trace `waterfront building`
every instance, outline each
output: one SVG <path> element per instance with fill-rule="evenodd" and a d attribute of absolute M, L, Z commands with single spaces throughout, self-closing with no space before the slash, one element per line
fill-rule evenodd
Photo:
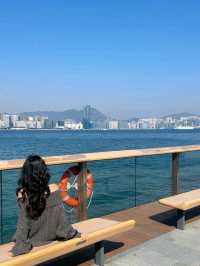
<path fill-rule="evenodd" d="M 170 116 L 169 117 L 165 117 L 164 120 L 166 123 L 171 124 L 175 124 L 176 123 L 176 119 L 174 117 Z"/>
<path fill-rule="evenodd" d="M 2 113 L 0 116 L 0 120 L 3 122 L 1 124 L 2 128 L 10 128 L 10 115 L 6 113 Z"/>
<path fill-rule="evenodd" d="M 41 129 L 45 127 L 42 126 L 42 122 L 37 120 L 36 123 L 36 129 Z"/>
<path fill-rule="evenodd" d="M 129 121 L 128 124 L 129 129 L 137 129 L 138 128 L 138 124 L 137 121 L 133 120 L 134 121 Z"/>
<path fill-rule="evenodd" d="M 128 125 L 130 129 L 154 129 L 159 128 L 159 124 L 161 123 L 161 119 L 153 118 L 142 118 L 140 119 L 134 120 L 129 122 Z"/>
<path fill-rule="evenodd" d="M 6 127 L 5 126 L 5 122 L 1 120 L 0 121 L 0 129 L 5 129 Z"/>
<path fill-rule="evenodd" d="M 82 122 L 84 130 L 85 129 L 90 129 L 92 128 L 92 124 L 91 117 L 92 109 L 90 105 L 88 105 L 84 107 L 83 112 L 83 117 Z"/>
<path fill-rule="evenodd" d="M 92 128 L 95 129 L 107 129 L 108 128 L 108 124 L 106 120 L 104 121 L 92 121 Z"/>
<path fill-rule="evenodd" d="M 157 124 L 158 120 L 157 118 L 144 118 L 146 119 L 141 119 L 141 121 L 145 122 L 143 123 L 147 125 L 147 128 L 153 129 L 157 128 Z"/>
<path fill-rule="evenodd" d="M 49 121 L 48 117 L 42 117 L 42 124 L 43 128 L 50 128 L 49 125 Z"/>
<path fill-rule="evenodd" d="M 66 119 L 64 122 L 64 127 L 65 129 L 74 130 L 78 130 L 83 129 L 83 124 L 81 122 L 77 122 L 71 119 Z"/>
<path fill-rule="evenodd" d="M 148 126 L 148 122 L 142 119 L 141 118 L 138 122 L 138 128 L 141 129 L 148 129 L 149 127 Z"/>
<path fill-rule="evenodd" d="M 57 121 L 56 124 L 55 128 L 58 129 L 64 129 L 64 121 Z"/>
<path fill-rule="evenodd" d="M 110 122 L 109 120 L 108 127 L 110 129 L 119 129 L 119 121 L 117 120 L 111 120 Z"/>
<path fill-rule="evenodd" d="M 36 116 L 35 117 L 31 116 L 22 116 L 14 114 L 10 115 L 9 116 L 10 128 L 29 129 L 40 129 L 44 128 L 48 121 L 48 117 Z"/>
<path fill-rule="evenodd" d="M 92 122 L 86 119 L 84 119 L 82 120 L 83 128 L 86 129 L 91 129 L 92 127 Z"/>
<path fill-rule="evenodd" d="M 91 107 L 92 106 L 88 105 L 84 107 L 83 112 L 83 119 L 85 119 L 89 121 L 91 121 Z"/>
<path fill-rule="evenodd" d="M 128 123 L 128 121 L 126 120 L 119 120 L 118 123 L 118 128 L 121 129 L 128 129 L 129 128 Z"/>
<path fill-rule="evenodd" d="M 16 121 L 20 120 L 19 119 L 19 116 L 16 114 L 11 114 L 10 117 L 10 127 L 16 127 Z"/>
<path fill-rule="evenodd" d="M 20 121 L 24 120 L 23 121 L 27 120 L 27 116 L 23 115 L 20 114 L 18 120 Z"/>
<path fill-rule="evenodd" d="M 46 119 L 44 121 L 44 128 L 46 129 L 50 129 L 55 128 L 56 123 L 52 120 Z"/>
<path fill-rule="evenodd" d="M 25 122 L 27 129 L 35 129 L 36 127 L 35 121 L 29 121 L 31 120 Z"/>
<path fill-rule="evenodd" d="M 15 128 L 23 129 L 27 129 L 27 123 L 23 120 L 19 120 L 15 122 Z"/>
<path fill-rule="evenodd" d="M 37 128 L 39 129 L 44 128 L 45 120 L 49 118 L 47 118 L 42 116 L 35 116 L 34 119 L 36 127 Z"/>

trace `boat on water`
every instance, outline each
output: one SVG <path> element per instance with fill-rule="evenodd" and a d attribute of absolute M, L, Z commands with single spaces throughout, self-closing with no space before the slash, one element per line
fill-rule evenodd
<path fill-rule="evenodd" d="M 182 130 L 192 130 L 195 128 L 191 126 L 177 126 L 179 127 L 175 127 L 175 129 Z"/>

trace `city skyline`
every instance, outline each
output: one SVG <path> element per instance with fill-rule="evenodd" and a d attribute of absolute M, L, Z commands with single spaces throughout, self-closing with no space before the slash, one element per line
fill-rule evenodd
<path fill-rule="evenodd" d="M 162 129 L 200 129 L 200 115 L 186 113 L 174 114 L 166 116 L 161 118 L 157 117 L 143 118 L 134 118 L 127 120 L 114 119 L 107 116 L 96 109 L 89 105 L 86 105 L 81 111 L 73 110 L 69 110 L 62 113 L 55 114 L 55 112 L 32 113 L 12 114 L 0 113 L 0 129 L 57 129 L 72 130 L 95 129 Z"/>

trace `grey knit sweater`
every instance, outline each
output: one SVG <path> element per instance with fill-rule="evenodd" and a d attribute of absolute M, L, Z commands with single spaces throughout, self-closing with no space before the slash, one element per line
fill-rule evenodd
<path fill-rule="evenodd" d="M 59 194 L 59 191 L 55 191 L 47 198 L 46 207 L 41 216 L 36 220 L 34 220 L 28 217 L 27 216 L 25 207 L 21 200 L 18 200 L 19 208 L 19 214 L 16 232 L 14 236 L 13 235 L 13 240 L 15 243 L 14 247 L 12 248 L 12 252 L 14 256 L 22 254 L 27 253 L 35 246 L 40 246 L 48 243 L 55 240 L 65 240 L 70 239 L 76 236 L 78 232 L 71 226 L 65 215 L 64 210 L 62 206 L 62 201 Z"/>

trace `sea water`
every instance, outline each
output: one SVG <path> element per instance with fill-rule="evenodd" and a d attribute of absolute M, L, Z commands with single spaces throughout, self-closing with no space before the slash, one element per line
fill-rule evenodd
<path fill-rule="evenodd" d="M 0 160 L 17 159 L 24 158 L 30 154 L 38 154 L 42 156 L 48 156 L 105 151 L 147 148 L 188 145 L 200 144 L 200 130 L 122 130 L 104 131 L 100 130 L 82 131 L 31 130 L 27 131 L 0 131 Z M 154 201 L 171 193 L 171 155 L 164 155 L 160 156 L 151 156 L 136 158 L 130 158 L 104 161 L 90 162 L 88 166 L 92 172 L 95 180 L 94 193 L 90 204 L 88 210 L 89 217 L 96 217 L 149 202 Z M 20 170 L 8 170 L 3 172 L 3 238 L 4 242 L 9 241 L 16 227 L 17 215 L 18 210 L 16 204 L 15 192 L 18 178 L 20 175 Z M 179 174 L 181 191 L 186 191 L 191 189 L 200 187 L 200 152 L 183 153 L 180 158 L 180 172 Z M 70 165 L 50 166 L 51 182 L 58 182 L 63 172 Z M 73 221 L 75 218 L 75 211 L 65 206 L 66 213 Z"/>

